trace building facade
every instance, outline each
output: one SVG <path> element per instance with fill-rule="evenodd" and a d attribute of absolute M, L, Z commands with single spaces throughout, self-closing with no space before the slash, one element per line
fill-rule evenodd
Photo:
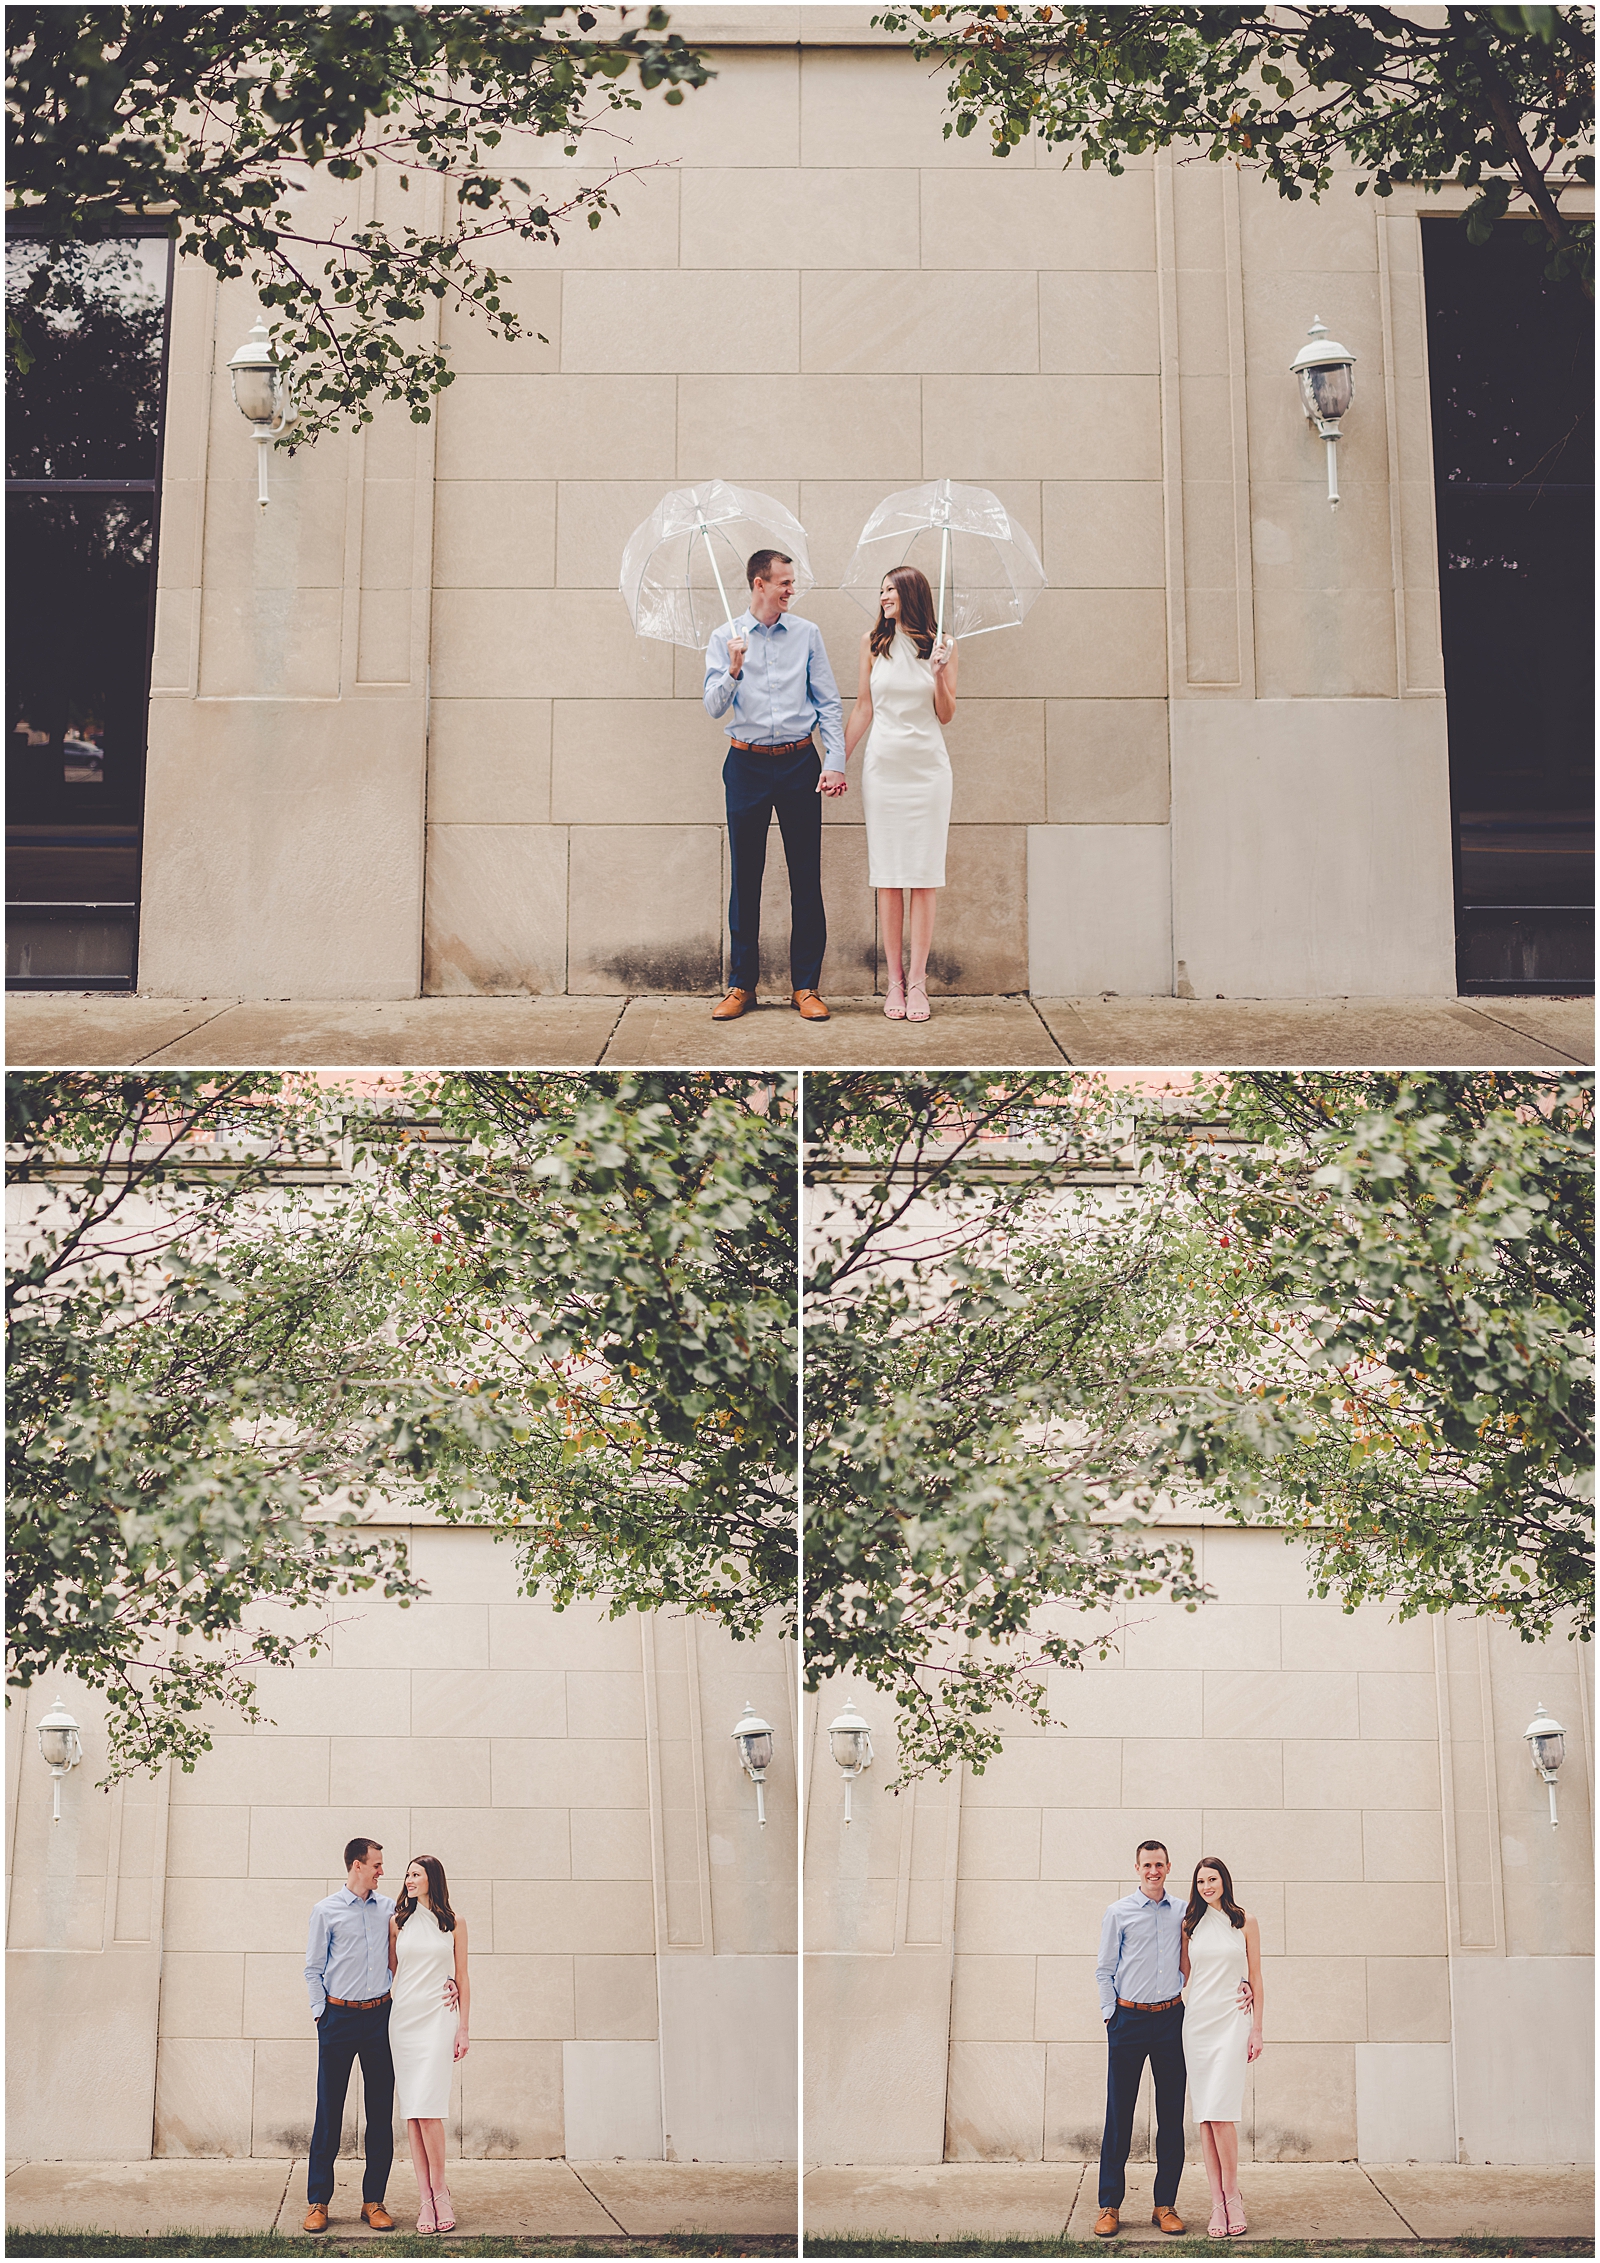
<path fill-rule="evenodd" d="M 268 510 L 255 506 L 255 451 L 225 370 L 259 311 L 250 290 L 178 259 L 171 285 L 156 547 L 137 550 L 157 582 L 143 786 L 95 829 L 96 728 L 24 717 L 14 749 L 26 778 L 67 761 L 14 841 L 13 979 L 271 997 L 714 991 L 725 972 L 721 733 L 702 711 L 697 656 L 634 637 L 616 584 L 623 541 L 668 489 L 720 476 L 773 494 L 808 528 L 816 586 L 805 598 L 849 694 L 864 619 L 837 587 L 861 525 L 883 495 L 939 476 L 993 488 L 1038 546 L 1050 584 L 1020 633 L 973 640 L 963 657 L 949 879 L 932 972 L 945 991 L 1289 996 L 1430 994 L 1581 979 L 1585 734 L 1568 716 L 1535 758 L 1525 726 L 1471 769 L 1447 710 L 1435 480 L 1477 477 L 1440 451 L 1437 365 L 1460 345 L 1427 292 L 1425 244 L 1461 205 L 1404 194 L 1293 204 L 1232 168 L 1146 157 L 1115 179 L 1027 146 L 998 163 L 982 135 L 946 139 L 938 76 L 870 28 L 868 9 L 767 7 L 674 16 L 719 74 L 674 111 L 654 97 L 572 160 L 526 152 L 544 182 L 622 174 L 602 226 L 500 251 L 528 336 L 505 346 L 450 309 L 442 316 L 458 376 L 424 426 L 387 408 L 364 433 L 273 456 Z M 882 978 L 857 794 L 827 808 L 824 873 L 832 929 L 824 987 L 868 993 Z M 1317 316 L 1358 355 L 1335 510 L 1288 365 Z M 769 868 L 768 972 L 781 983 L 783 866 L 775 832 Z M 318 183 L 307 210 L 353 192 Z"/>
<path fill-rule="evenodd" d="M 1266 2050 L 1248 2074 L 1239 2143 L 1244 2161 L 1584 2162 L 1593 2159 L 1592 1661 L 1586 1644 L 1524 1645 L 1490 1621 L 1457 1615 L 1398 1623 L 1380 1606 L 1348 1613 L 1310 1594 L 1302 1553 L 1276 1533 L 1205 1524 L 1187 1532 L 1216 1600 L 1193 1613 L 1161 1602 L 1126 1606 L 1112 1660 L 1050 1675 L 1051 1729 L 1015 1723 L 988 1770 L 888 1793 L 894 1771 L 888 1701 L 861 1682 L 849 1685 L 883 1757 L 854 1788 L 849 1827 L 825 1730 L 848 1690 L 838 1681 L 807 1703 L 805 2150 L 813 2162 L 1095 2160 L 1105 2111 L 1106 2050 L 1094 1975 L 1102 1910 L 1133 1887 L 1137 1842 L 1165 1841 L 1182 1895 L 1202 1854 L 1228 1862 L 1240 1903 L 1261 1922 Z M 1568 1729 L 1556 1829 L 1522 1735 L 1540 1703 Z M 1148 2074 L 1135 2133 L 1135 2158 L 1154 2158 Z"/>
<path fill-rule="evenodd" d="M 266 1726 L 223 1716 L 197 1768 L 95 1789 L 106 1760 L 102 1702 L 61 1676 L 35 1686 L 8 1713 L 8 2125 L 12 2154 L 38 2160 L 305 2155 L 316 2103 L 316 2044 L 302 1968 L 311 1904 L 343 1882 L 342 1846 L 359 1832 L 381 1839 L 391 1893 L 413 1852 L 437 1853 L 470 1936 L 472 2044 L 453 2085 L 446 2151 L 467 2156 L 782 2161 L 797 2155 L 793 1650 L 773 1638 L 739 1646 L 711 1625 L 666 1613 L 609 1619 L 598 1605 L 556 1613 L 518 1594 L 514 1554 L 486 1531 L 417 1524 L 406 1535 L 429 1596 L 407 1609 L 359 1597 L 335 1605 L 335 1633 L 316 1659 L 259 1676 Z M 84 1761 L 63 1783 L 58 1824 L 34 1726 L 60 1695 L 83 1727 Z M 777 1730 L 764 1829 L 729 1732 L 749 1699 Z M 345 2150 L 358 2149 L 359 2069 L 346 2115 Z"/>

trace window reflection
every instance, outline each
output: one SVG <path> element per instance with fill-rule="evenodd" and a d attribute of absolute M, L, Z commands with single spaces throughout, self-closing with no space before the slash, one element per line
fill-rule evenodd
<path fill-rule="evenodd" d="M 137 814 L 153 540 L 152 496 L 13 494 L 7 501 L 7 543 L 14 570 L 7 576 L 8 704 L 8 796 L 13 817 L 105 817 Z"/>
<path fill-rule="evenodd" d="M 10 479 L 156 478 L 161 405 L 163 332 L 170 245 L 162 238 L 137 238 L 95 243 L 56 243 L 16 236 L 6 242 L 8 361 L 7 471 Z"/>
<path fill-rule="evenodd" d="M 1593 802 L 1593 345 L 1589 306 L 1572 284 L 1544 281 L 1542 230 L 1503 223 L 1485 246 L 1470 246 L 1459 221 L 1426 220 L 1423 229 L 1443 644 L 1456 850 L 1458 973 L 1466 990 L 1585 987 L 1592 983 Z"/>

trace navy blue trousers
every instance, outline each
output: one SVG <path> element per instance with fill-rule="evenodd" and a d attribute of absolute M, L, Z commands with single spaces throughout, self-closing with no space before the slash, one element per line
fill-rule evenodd
<path fill-rule="evenodd" d="M 776 810 L 788 868 L 791 906 L 790 971 L 793 990 L 812 989 L 818 986 L 826 941 L 826 926 L 820 878 L 822 798 L 816 790 L 822 763 L 813 745 L 778 760 L 763 754 L 743 754 L 730 746 L 723 771 L 732 869 L 729 909 L 731 986 L 752 991 L 758 986 L 761 896 L 770 822 Z"/>
<path fill-rule="evenodd" d="M 1106 2117 L 1100 2162 L 1098 2199 L 1100 2207 L 1120 2207 L 1125 2195 L 1125 2173 L 1143 2067 L 1148 2057 L 1153 2073 L 1157 2126 L 1154 2202 L 1158 2206 L 1174 2207 L 1184 2163 L 1183 2116 L 1186 2080 L 1182 2033 L 1183 2007 L 1181 2003 L 1161 2012 L 1147 2013 L 1117 2007 L 1106 2027 L 1109 2054 Z"/>
<path fill-rule="evenodd" d="M 318 2023 L 318 2080 L 316 2115 L 309 2156 L 307 2196 L 309 2204 L 329 2203 L 334 2193 L 334 2171 L 351 2068 L 358 2056 L 362 2067 L 365 2119 L 365 2169 L 362 2191 L 363 2202 L 383 2200 L 392 2163 L 394 2074 L 388 2036 L 390 2005 L 388 2000 L 368 2011 L 327 2005 Z"/>

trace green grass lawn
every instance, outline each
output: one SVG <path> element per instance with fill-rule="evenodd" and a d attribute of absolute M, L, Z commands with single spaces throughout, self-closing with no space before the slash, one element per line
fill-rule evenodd
<path fill-rule="evenodd" d="M 416 2233 L 360 2237 L 247 2234 L 172 2233 L 144 2238 L 95 2231 L 7 2230 L 5 2246 L 6 2257 L 66 2257 L 195 2258 L 269 2256 L 280 2258 L 322 2256 L 359 2257 L 465 2255 L 483 2257 L 645 2257 L 793 2257 L 797 2250 L 792 2237 L 678 2234 L 640 2240 L 614 2239 L 543 2240 L 502 2237 L 421 2236 Z"/>

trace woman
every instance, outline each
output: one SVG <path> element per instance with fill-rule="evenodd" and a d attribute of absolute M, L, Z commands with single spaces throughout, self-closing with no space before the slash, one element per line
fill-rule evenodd
<path fill-rule="evenodd" d="M 879 917 L 891 976 L 883 1013 L 889 1019 L 928 1020 L 927 963 L 934 923 L 935 891 L 945 884 L 945 857 L 952 789 L 951 770 L 940 726 L 954 715 L 958 666 L 954 641 L 937 638 L 933 595 L 926 575 L 912 566 L 886 572 L 881 585 L 879 621 L 861 640 L 857 698 L 845 732 L 846 759 L 869 732 L 863 766 L 862 791 L 869 857 L 869 884 L 878 891 Z M 910 969 L 902 969 L 902 890 L 911 890 Z"/>
<path fill-rule="evenodd" d="M 1261 2055 L 1263 2003 L 1258 1922 L 1237 1907 L 1228 1867 L 1216 1857 L 1204 1857 L 1196 1867 L 1181 1930 L 1180 1967 L 1185 1982 L 1183 2040 L 1190 2108 L 1200 2128 L 1212 2202 L 1208 2236 L 1241 2235 L 1248 2229 L 1237 2182 L 1238 2138 L 1246 2065 Z M 1248 2011 L 1238 2005 L 1239 1983 L 1248 1977 L 1254 2001 Z"/>
<path fill-rule="evenodd" d="M 469 1998 L 467 1928 L 451 1909 L 444 1870 L 437 1857 L 415 1856 L 407 1867 L 402 1893 L 390 1922 L 389 1963 L 393 1978 L 389 2037 L 401 2114 L 405 2117 L 419 2195 L 418 2232 L 448 2232 L 455 2227 L 455 2211 L 444 2178 L 444 2118 L 448 2110 L 453 2066 L 469 2050 Z M 444 1984 L 453 1976 L 457 2002 L 449 2002 Z"/>

